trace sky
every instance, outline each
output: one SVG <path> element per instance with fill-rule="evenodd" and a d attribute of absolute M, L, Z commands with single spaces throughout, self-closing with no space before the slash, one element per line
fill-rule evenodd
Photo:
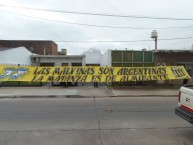
<path fill-rule="evenodd" d="M 193 39 L 193 0 L 52 0 L 0 0 L 0 19 L 1 17 L 0 26 L 0 40 L 53 40 L 58 46 L 58 50 L 67 49 L 67 53 L 71 55 L 78 55 L 92 48 L 98 49 L 103 53 L 109 49 L 116 50 L 140 50 L 144 49 L 151 50 L 155 49 L 155 43 L 151 36 L 151 32 L 156 29 L 158 33 L 158 50 L 188 50 L 192 49 Z"/>

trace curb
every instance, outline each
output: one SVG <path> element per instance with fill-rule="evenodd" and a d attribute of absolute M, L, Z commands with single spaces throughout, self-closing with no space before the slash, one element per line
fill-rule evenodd
<path fill-rule="evenodd" d="M 135 98 L 140 97 L 164 97 L 162 98 L 167 97 L 178 97 L 175 95 L 119 95 L 103 96 L 89 96 L 73 95 L 34 95 L 36 96 L 30 95 L 31 96 L 27 95 L 17 95 L 19 96 L 15 95 L 17 96 L 0 96 L 0 99 L 13 98 L 11 99 L 23 98 L 27 98 L 25 99 L 30 98 L 110 98 L 123 97 L 121 98 L 128 97 L 137 97 Z"/>
<path fill-rule="evenodd" d="M 111 97 L 164 97 L 162 98 L 167 97 L 178 97 L 175 95 L 119 95 L 115 96 L 108 96 Z"/>

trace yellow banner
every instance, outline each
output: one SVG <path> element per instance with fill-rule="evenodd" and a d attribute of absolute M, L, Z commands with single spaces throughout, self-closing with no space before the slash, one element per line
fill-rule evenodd
<path fill-rule="evenodd" d="M 0 65 L 0 81 L 18 81 L 41 82 L 116 82 L 139 81 L 162 80 L 185 79 L 189 79 L 190 77 L 187 72 L 183 66 L 177 66 L 155 67 L 93 67 L 88 67 L 90 66 L 84 67 L 44 67 L 22 66 L 10 66 Z"/>

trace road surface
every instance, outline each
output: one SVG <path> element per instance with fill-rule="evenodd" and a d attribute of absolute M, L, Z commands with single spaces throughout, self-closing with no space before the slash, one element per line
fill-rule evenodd
<path fill-rule="evenodd" d="M 177 103 L 177 98 L 171 97 L 132 97 L 128 98 L 124 97 L 117 97 L 113 98 L 43 98 L 29 99 L 31 98 L 23 99 L 0 99 L 0 144 L 3 145 L 192 145 L 193 141 L 193 130 L 192 125 L 174 114 L 174 109 Z"/>

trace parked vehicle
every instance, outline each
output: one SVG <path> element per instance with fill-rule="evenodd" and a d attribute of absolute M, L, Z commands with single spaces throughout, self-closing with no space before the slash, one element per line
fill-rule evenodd
<path fill-rule="evenodd" d="M 175 114 L 181 117 L 186 120 L 192 124 L 193 124 L 193 85 L 185 85 L 180 88 L 178 99 L 178 105 L 175 109 Z"/>

